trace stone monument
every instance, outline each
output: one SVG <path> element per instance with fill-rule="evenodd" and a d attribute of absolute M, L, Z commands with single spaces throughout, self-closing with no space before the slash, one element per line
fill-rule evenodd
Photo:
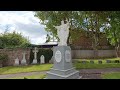
<path fill-rule="evenodd" d="M 44 64 L 45 63 L 45 59 L 44 55 L 40 55 L 42 56 L 40 58 L 41 64 Z"/>
<path fill-rule="evenodd" d="M 54 64 L 52 69 L 51 67 L 51 69 L 48 73 L 47 71 L 47 75 L 46 79 L 78 79 L 82 77 L 80 76 L 79 75 L 79 71 L 75 70 L 75 69 L 72 64 L 71 55 L 71 50 L 70 46 L 67 46 L 67 41 L 69 34 L 69 22 L 70 21 L 66 20 L 67 23 L 65 25 L 64 21 L 61 21 L 61 25 L 59 26 L 55 26 L 56 29 L 57 27 L 57 33 L 60 40 L 59 44 L 57 45 L 59 46 L 54 47 L 53 50 L 53 58 Z"/>
<path fill-rule="evenodd" d="M 21 62 L 22 65 L 27 65 L 25 56 L 26 54 L 26 52 L 24 52 L 22 53 L 23 57 L 23 58 Z"/>
<path fill-rule="evenodd" d="M 14 66 L 18 66 L 19 65 L 19 61 L 18 56 L 15 60 Z"/>
<path fill-rule="evenodd" d="M 34 55 L 33 64 L 37 64 L 37 56 L 38 50 L 36 46 L 34 50 L 33 49 Z"/>

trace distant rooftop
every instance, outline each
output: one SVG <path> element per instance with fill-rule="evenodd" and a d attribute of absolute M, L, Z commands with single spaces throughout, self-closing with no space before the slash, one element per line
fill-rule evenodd
<path fill-rule="evenodd" d="M 59 43 L 57 42 L 49 42 L 40 44 L 38 45 L 57 45 Z"/>
<path fill-rule="evenodd" d="M 52 48 L 53 46 L 57 46 L 58 44 L 58 42 L 49 42 L 45 43 L 36 45 L 35 44 L 31 44 L 33 48 L 34 47 L 45 48 Z"/>

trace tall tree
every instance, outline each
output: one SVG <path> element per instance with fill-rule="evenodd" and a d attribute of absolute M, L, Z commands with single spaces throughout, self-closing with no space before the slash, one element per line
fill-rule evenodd
<path fill-rule="evenodd" d="M 54 37 L 56 37 L 58 40 L 59 41 L 57 34 L 57 31 L 55 27 L 53 26 L 57 26 L 61 24 L 61 20 L 64 20 L 64 22 L 67 18 L 70 22 L 70 33 L 68 39 L 68 45 L 69 43 L 69 38 L 72 36 L 77 36 L 73 34 L 71 34 L 71 30 L 75 30 L 77 28 L 81 28 L 81 25 L 80 25 L 82 21 L 83 18 L 81 18 L 81 13 L 83 12 L 75 11 L 36 11 L 35 14 L 35 16 L 39 18 L 41 23 L 45 25 L 46 27 L 46 29 L 45 27 L 46 31 L 53 33 Z"/>
<path fill-rule="evenodd" d="M 109 14 L 109 20 L 108 24 L 109 24 L 107 28 L 106 29 L 106 34 L 109 41 L 111 45 L 115 46 L 116 54 L 117 57 L 119 57 L 118 54 L 120 46 L 120 11 L 110 11 Z"/>

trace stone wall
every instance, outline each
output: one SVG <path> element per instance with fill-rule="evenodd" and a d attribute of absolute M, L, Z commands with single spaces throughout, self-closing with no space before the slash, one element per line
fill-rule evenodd
<path fill-rule="evenodd" d="M 92 50 L 72 50 L 72 58 L 74 59 L 87 58 L 93 58 L 94 56 L 94 51 Z M 98 50 L 97 54 L 98 56 L 98 58 L 105 58 L 116 57 L 116 55 L 115 50 Z M 120 57 L 120 52 L 119 55 Z"/>
<path fill-rule="evenodd" d="M 6 65 L 4 66 L 10 66 L 14 65 L 15 60 L 18 56 L 18 58 L 20 61 L 20 63 L 23 57 L 22 53 L 25 51 L 26 53 L 26 57 L 27 63 L 29 63 L 30 51 L 30 49 L 28 48 L 26 49 L 18 48 L 16 49 L 0 49 L 0 53 L 4 53 L 8 55 L 9 60 L 8 60 L 2 64 Z"/>

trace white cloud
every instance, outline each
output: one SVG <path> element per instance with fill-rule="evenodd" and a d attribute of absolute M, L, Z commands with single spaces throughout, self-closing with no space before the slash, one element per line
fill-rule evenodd
<path fill-rule="evenodd" d="M 10 26 L 9 31 L 9 32 L 13 32 L 14 30 L 18 32 L 23 34 L 25 37 L 30 37 L 28 38 L 32 41 L 30 42 L 34 44 L 44 43 L 46 39 L 46 31 L 44 29 L 45 26 L 44 26 L 39 23 L 39 19 L 36 17 L 34 17 L 34 12 L 30 11 L 0 11 L 0 33 L 3 33 L 5 30 L 6 25 L 9 25 Z"/>

